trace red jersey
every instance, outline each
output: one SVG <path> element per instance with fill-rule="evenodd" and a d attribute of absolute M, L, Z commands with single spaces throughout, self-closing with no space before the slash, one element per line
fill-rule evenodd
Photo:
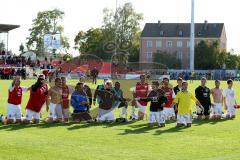
<path fill-rule="evenodd" d="M 27 104 L 26 109 L 29 109 L 36 112 L 40 112 L 42 107 L 46 100 L 48 89 L 48 88 L 47 84 L 44 84 L 43 86 L 39 88 L 34 92 L 31 90 L 30 93 L 30 97 Z"/>
<path fill-rule="evenodd" d="M 22 87 L 18 86 L 19 87 L 15 87 L 9 88 L 8 101 L 9 104 L 20 105 L 22 100 L 22 94 L 23 90 Z"/>
<path fill-rule="evenodd" d="M 69 95 L 70 93 L 69 88 L 66 84 L 66 86 L 62 87 L 62 107 L 66 109 L 67 108 L 69 108 Z"/>
<path fill-rule="evenodd" d="M 168 101 L 167 100 L 167 105 L 166 103 L 165 108 L 171 108 L 172 106 L 173 101 L 174 97 L 173 95 L 174 95 L 173 89 L 169 87 L 164 87 L 164 85 L 161 89 L 164 91 Z"/>
<path fill-rule="evenodd" d="M 135 90 L 136 98 L 146 98 L 148 95 L 149 89 L 149 85 L 147 83 L 143 84 L 142 85 L 139 81 L 136 85 Z M 147 106 L 147 102 L 139 101 L 138 102 L 143 106 Z"/>

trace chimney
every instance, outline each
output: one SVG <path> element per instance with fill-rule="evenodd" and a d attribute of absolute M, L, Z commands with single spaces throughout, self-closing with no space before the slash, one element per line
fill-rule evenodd
<path fill-rule="evenodd" d="M 206 19 L 204 22 L 204 30 L 207 30 L 208 21 Z"/>
<path fill-rule="evenodd" d="M 158 19 L 158 25 L 160 28 L 161 23 L 160 19 L 159 21 Z"/>

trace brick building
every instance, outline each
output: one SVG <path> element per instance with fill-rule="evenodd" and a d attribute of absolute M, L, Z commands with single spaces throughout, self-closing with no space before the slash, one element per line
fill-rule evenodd
<path fill-rule="evenodd" d="M 159 20 L 158 23 L 146 23 L 141 35 L 140 44 L 140 62 L 152 62 L 154 54 L 157 54 L 157 52 L 165 52 L 169 54 L 176 54 L 177 58 L 181 60 L 183 69 L 188 69 L 190 64 L 190 27 L 190 23 L 161 23 Z M 203 23 L 195 23 L 195 45 L 202 40 L 214 41 L 218 41 L 222 49 L 226 49 L 227 45 L 226 31 L 225 30 L 224 23 L 209 23 L 206 21 Z"/>

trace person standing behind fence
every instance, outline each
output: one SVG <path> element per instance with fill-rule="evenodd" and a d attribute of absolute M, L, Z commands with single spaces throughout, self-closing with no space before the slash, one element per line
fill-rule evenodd
<path fill-rule="evenodd" d="M 97 84 L 97 79 L 99 72 L 95 66 L 94 69 L 91 70 L 92 84 Z"/>

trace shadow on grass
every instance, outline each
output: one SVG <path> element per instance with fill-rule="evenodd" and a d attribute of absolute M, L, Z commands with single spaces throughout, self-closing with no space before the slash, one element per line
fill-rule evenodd
<path fill-rule="evenodd" d="M 159 129 L 157 126 L 153 127 L 149 127 L 147 123 L 142 124 L 129 126 L 130 127 L 133 129 L 118 129 L 121 130 L 125 131 L 123 133 L 119 133 L 119 135 L 135 134 L 138 134 L 149 133 L 149 131 L 157 129 Z"/>
<path fill-rule="evenodd" d="M 68 130 L 74 130 L 83 128 L 87 128 L 92 127 L 101 126 L 105 128 L 108 128 L 118 126 L 123 126 L 127 125 L 126 126 L 130 124 L 135 123 L 135 121 L 127 121 L 129 122 L 121 123 L 114 123 L 116 122 L 109 123 L 105 122 L 107 123 L 85 123 L 87 122 L 77 123 L 80 125 L 75 125 L 71 127 L 68 128 Z"/>
<path fill-rule="evenodd" d="M 188 129 L 188 127 L 174 127 L 164 130 L 158 130 L 155 132 L 156 133 L 152 135 L 160 135 L 166 133 L 174 133 L 181 132 L 186 129 Z"/>
<path fill-rule="evenodd" d="M 56 127 L 65 126 L 69 126 L 76 123 L 72 122 L 66 123 L 56 123 L 50 124 L 42 122 L 38 124 L 14 124 L 4 125 L 0 126 L 0 130 L 4 130 L 9 131 L 19 130 L 29 128 L 49 128 Z"/>
<path fill-rule="evenodd" d="M 181 128 L 175 128 L 175 127 L 168 129 L 161 128 L 155 127 L 148 127 L 148 122 L 144 123 L 132 125 L 130 124 L 133 124 L 138 121 L 129 121 L 125 123 L 114 123 L 116 122 L 110 123 L 92 123 L 80 122 L 58 123 L 54 123 L 50 124 L 42 122 L 38 124 L 18 124 L 4 125 L 0 125 L 0 130 L 4 130 L 9 131 L 19 130 L 27 128 L 39 128 L 43 129 L 57 127 L 66 126 L 69 131 L 83 128 L 87 128 L 92 127 L 101 126 L 104 128 L 109 128 L 117 126 L 126 126 L 131 128 L 129 129 L 120 129 L 118 130 L 122 130 L 125 132 L 118 134 L 121 135 L 132 134 L 136 134 L 149 133 L 150 130 L 158 129 L 154 135 L 159 135 L 165 133 L 177 132 L 181 132 L 181 130 L 185 129 L 185 127 Z M 206 124 L 209 124 L 214 125 L 220 122 L 228 121 L 230 119 L 223 119 L 219 120 L 194 120 L 192 126 L 198 126 Z M 175 123 L 177 122 L 169 121 L 165 124 Z"/>
<path fill-rule="evenodd" d="M 216 125 L 214 124 L 220 123 L 226 121 L 233 120 L 231 119 L 227 119 L 213 120 L 201 120 L 195 119 L 194 121 L 193 119 L 193 124 L 194 126 L 198 126 L 206 124 Z"/>

